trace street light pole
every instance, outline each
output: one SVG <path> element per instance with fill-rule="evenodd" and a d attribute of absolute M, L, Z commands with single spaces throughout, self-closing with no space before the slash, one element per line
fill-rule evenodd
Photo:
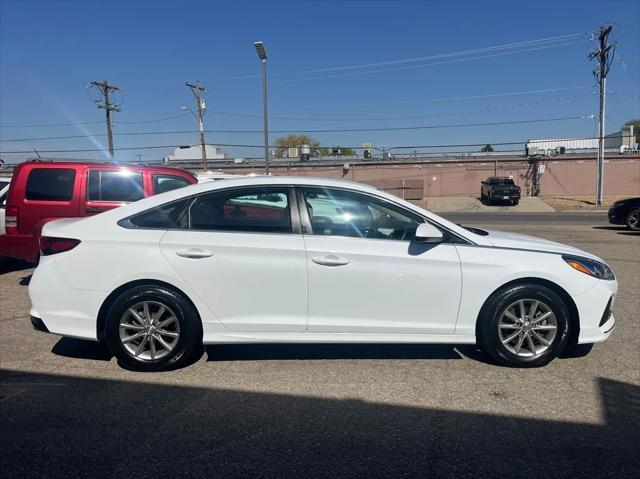
<path fill-rule="evenodd" d="M 265 172 L 268 176 L 270 174 L 269 155 L 268 124 L 268 112 L 267 89 L 267 54 L 263 42 L 255 42 L 254 45 L 262 64 L 262 82 L 263 104 L 263 115 L 264 137 Z"/>
<path fill-rule="evenodd" d="M 186 84 L 192 91 L 195 97 L 198 111 L 197 118 L 199 122 L 200 140 L 202 163 L 203 171 L 207 172 L 207 163 L 206 148 L 204 132 L 204 109 L 206 108 L 202 94 L 207 92 L 206 87 L 202 87 L 199 82 L 192 84 L 186 81 Z"/>

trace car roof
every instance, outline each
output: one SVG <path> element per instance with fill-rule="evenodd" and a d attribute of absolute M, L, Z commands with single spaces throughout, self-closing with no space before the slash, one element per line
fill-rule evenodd
<path fill-rule="evenodd" d="M 184 169 L 168 166 L 161 165 L 155 166 L 151 165 L 139 164 L 104 162 L 77 161 L 26 161 L 15 166 L 14 175 L 22 168 L 29 166 L 35 166 L 39 168 L 83 168 L 87 167 L 100 168 L 122 168 L 120 169 L 132 168 L 150 171 L 169 171 L 180 172 L 195 177 L 195 175 L 189 171 Z"/>

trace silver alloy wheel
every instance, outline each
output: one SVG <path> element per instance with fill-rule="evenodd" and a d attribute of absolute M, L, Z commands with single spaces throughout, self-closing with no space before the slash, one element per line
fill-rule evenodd
<path fill-rule="evenodd" d="M 551 345 L 557 334 L 557 320 L 551 308 L 546 304 L 538 300 L 530 299 L 522 299 L 513 303 L 504 310 L 498 323 L 498 330 L 499 338 L 505 348 L 512 353 L 521 357 L 531 358 L 543 354 Z"/>
<path fill-rule="evenodd" d="M 125 311 L 120 320 L 119 333 L 121 344 L 131 356 L 140 361 L 150 361 L 157 360 L 165 356 L 175 349 L 180 337 L 180 327 L 177 317 L 168 306 L 156 301 L 142 301 L 131 306 Z"/>
<path fill-rule="evenodd" d="M 627 220 L 627 224 L 629 228 L 635 231 L 636 231 L 640 230 L 640 211 L 633 211 L 629 216 Z"/>

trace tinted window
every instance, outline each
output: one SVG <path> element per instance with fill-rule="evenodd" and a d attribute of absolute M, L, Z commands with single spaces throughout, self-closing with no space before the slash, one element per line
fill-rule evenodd
<path fill-rule="evenodd" d="M 152 174 L 153 188 L 154 194 L 158 194 L 187 186 L 191 184 L 183 177 L 175 175 L 161 174 Z"/>
<path fill-rule="evenodd" d="M 288 190 L 284 188 L 248 188 L 231 190 L 200 196 L 191 207 L 189 214 L 189 225 L 191 229 L 206 230 L 218 230 L 260 232 L 291 233 L 290 211 L 288 199 Z"/>
<path fill-rule="evenodd" d="M 114 171 L 92 170 L 88 176 L 88 189 L 87 196 L 89 201 L 126 202 L 131 202 L 139 200 L 144 197 L 143 182 L 142 173 L 123 170 Z"/>
<path fill-rule="evenodd" d="M 513 186 L 514 184 L 513 180 L 508 178 L 496 178 L 498 179 L 493 179 L 488 182 L 492 185 L 504 185 Z"/>
<path fill-rule="evenodd" d="M 325 235 L 398 240 L 410 240 L 414 239 L 417 226 L 424 221 L 419 216 L 402 209 L 383 200 L 367 195 L 340 190 L 316 188 L 305 188 L 304 192 L 307 209 L 314 235 Z"/>
<path fill-rule="evenodd" d="M 136 226 L 146 228 L 173 228 L 177 224 L 181 214 L 187 205 L 191 202 L 191 198 L 185 199 L 160 206 L 134 216 L 130 218 L 130 222 Z"/>
<path fill-rule="evenodd" d="M 29 200 L 52 201 L 69 201 L 72 199 L 75 179 L 75 169 L 49 168 L 35 168 L 30 171 L 27 181 L 25 198 Z"/>

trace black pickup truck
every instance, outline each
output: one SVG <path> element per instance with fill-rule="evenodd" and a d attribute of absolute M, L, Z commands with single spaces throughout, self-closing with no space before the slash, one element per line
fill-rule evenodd
<path fill-rule="evenodd" d="M 508 202 L 513 205 L 518 205 L 521 195 L 520 187 L 515 185 L 512 178 L 508 177 L 491 177 L 481 183 L 481 199 L 488 204 L 499 201 L 502 202 Z"/>

